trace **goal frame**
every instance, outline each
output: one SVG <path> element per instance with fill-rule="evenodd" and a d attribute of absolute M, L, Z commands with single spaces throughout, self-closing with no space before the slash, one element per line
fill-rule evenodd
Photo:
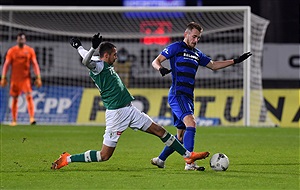
<path fill-rule="evenodd" d="M 207 12 L 212 11 L 221 12 L 225 12 L 240 11 L 244 13 L 244 23 L 243 46 L 243 52 L 247 52 L 251 51 L 251 6 L 205 6 L 183 7 L 134 7 L 112 6 L 106 6 L 102 7 L 98 6 L 62 6 L 12 6 L 0 5 L 0 12 L 5 11 L 25 11 L 32 12 L 39 11 L 50 12 L 54 11 L 71 12 L 75 12 L 79 10 L 82 12 L 99 12 L 103 11 L 108 12 L 118 12 L 122 9 L 122 12 L 139 11 L 155 12 L 157 11 L 170 12 L 174 11 L 179 12 L 185 12 L 194 11 Z M 245 126 L 250 126 L 250 91 L 251 93 L 250 84 L 250 74 L 251 64 L 250 59 L 244 60 L 243 81 L 243 121 Z"/>

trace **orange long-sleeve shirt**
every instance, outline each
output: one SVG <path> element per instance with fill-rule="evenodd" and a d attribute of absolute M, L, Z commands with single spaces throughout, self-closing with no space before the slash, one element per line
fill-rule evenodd
<path fill-rule="evenodd" d="M 30 79 L 30 66 L 31 62 L 33 65 L 33 69 L 36 76 L 40 76 L 40 71 L 36 56 L 34 49 L 27 45 L 25 45 L 21 48 L 17 45 L 10 48 L 7 53 L 5 62 L 3 67 L 2 76 L 6 76 L 8 70 L 10 65 L 12 69 L 10 78 L 11 82 L 20 82 L 26 79 Z"/>

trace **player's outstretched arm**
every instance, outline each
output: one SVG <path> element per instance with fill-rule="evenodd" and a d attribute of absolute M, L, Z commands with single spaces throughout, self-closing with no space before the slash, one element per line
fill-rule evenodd
<path fill-rule="evenodd" d="M 228 67 L 229 66 L 233 65 L 237 63 L 241 63 L 242 62 L 251 56 L 253 54 L 250 52 L 248 52 L 243 54 L 237 58 L 229 60 L 219 61 L 211 61 L 205 66 L 207 67 L 214 71 L 217 70 Z"/>
<path fill-rule="evenodd" d="M 242 54 L 242 55 L 235 59 L 233 59 L 234 63 L 234 64 L 243 62 L 245 60 L 253 54 L 250 52 L 249 52 Z"/>
<path fill-rule="evenodd" d="M 89 68 L 91 67 L 89 67 L 91 60 L 91 59 L 95 51 L 98 47 L 102 41 L 102 35 L 101 37 L 100 33 L 95 34 L 92 38 L 92 46 L 89 51 L 88 51 L 86 55 L 83 59 L 82 63 L 88 67 Z"/>
<path fill-rule="evenodd" d="M 70 40 L 70 44 L 73 48 L 77 49 L 78 52 L 83 59 L 85 58 L 88 52 L 82 45 L 81 41 L 77 38 L 76 37 L 72 37 Z M 94 69 L 95 67 L 95 65 L 91 62 L 90 62 L 87 64 L 84 65 L 86 66 L 90 69 Z M 100 60 L 99 56 L 92 56 L 91 59 L 93 61 L 98 61 Z"/>
<path fill-rule="evenodd" d="M 82 58 L 86 58 L 85 57 L 88 52 L 82 45 L 81 41 L 77 38 L 76 37 L 72 37 L 70 40 L 70 44 L 73 48 L 77 49 L 78 52 Z M 98 56 L 92 56 L 91 60 L 97 61 L 101 59 L 98 58 Z"/>

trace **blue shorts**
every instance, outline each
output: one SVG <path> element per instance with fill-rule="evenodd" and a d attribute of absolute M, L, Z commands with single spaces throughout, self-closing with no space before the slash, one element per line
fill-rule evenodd
<path fill-rule="evenodd" d="M 168 100 L 172 111 L 173 121 L 174 126 L 178 128 L 179 129 L 185 129 L 186 127 L 184 123 L 183 122 L 183 118 L 187 115 L 193 115 L 194 113 L 194 105 L 193 100 L 184 95 L 177 95 L 175 96 L 169 96 Z"/>

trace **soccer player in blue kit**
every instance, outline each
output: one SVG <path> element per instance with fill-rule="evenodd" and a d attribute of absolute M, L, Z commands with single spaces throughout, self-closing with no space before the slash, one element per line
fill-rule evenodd
<path fill-rule="evenodd" d="M 170 90 L 169 89 L 168 101 L 172 111 L 174 126 L 177 127 L 177 134 L 175 137 L 181 142 L 188 151 L 193 151 L 194 147 L 194 142 L 196 130 L 196 123 L 194 115 L 194 93 L 195 77 L 198 67 L 201 66 L 206 67 L 214 71 L 220 69 L 242 62 L 250 56 L 253 55 L 249 52 L 245 53 L 237 58 L 223 61 L 213 61 L 198 49 L 195 48 L 202 34 L 203 30 L 199 23 L 190 22 L 187 27 L 184 33 L 184 37 L 183 41 L 173 43 L 169 45 L 156 57 L 152 63 L 152 66 L 164 76 L 171 72 L 172 76 L 172 84 Z M 158 157 L 152 158 L 150 162 L 160 168 L 164 168 L 167 157 L 173 153 L 174 149 L 166 146 Z M 185 170 L 203 170 L 203 167 L 199 167 L 195 162 L 190 164 L 186 163 Z M 162 62 L 168 59 L 169 60 L 171 69 L 168 69 L 162 66 Z M 209 152 L 203 157 L 205 158 L 209 156 Z"/>

